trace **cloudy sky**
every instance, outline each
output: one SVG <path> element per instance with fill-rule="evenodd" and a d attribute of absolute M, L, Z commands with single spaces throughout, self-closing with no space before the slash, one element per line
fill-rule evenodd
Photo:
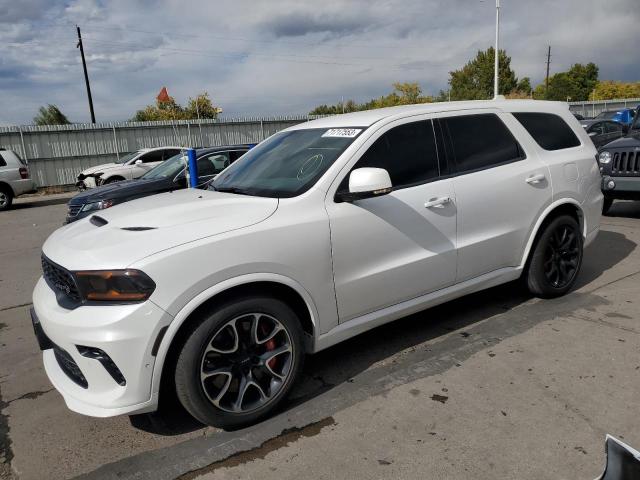
<path fill-rule="evenodd" d="M 322 103 L 336 103 L 342 97 L 362 101 L 390 92 L 393 81 L 418 81 L 425 93 L 434 94 L 446 87 L 449 71 L 460 67 L 477 52 L 493 44 L 495 5 L 494 0 L 253 0 L 220 1 L 216 0 L 0 0 L 0 124 L 29 124 L 41 104 L 56 103 L 72 121 L 85 122 L 89 119 L 82 69 L 76 43 L 75 23 L 82 28 L 97 121 L 124 120 L 152 101 L 163 85 L 181 103 L 205 89 L 228 116 L 303 113 Z M 552 74 L 577 62 L 593 61 L 600 66 L 600 79 L 640 81 L 640 0 L 502 0 L 502 44 L 507 50 L 517 75 L 531 77 L 533 85 L 543 80 L 547 45 L 552 44 Z"/>

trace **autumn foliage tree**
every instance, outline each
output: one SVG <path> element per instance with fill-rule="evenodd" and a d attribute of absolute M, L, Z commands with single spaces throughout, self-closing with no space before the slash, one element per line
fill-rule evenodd
<path fill-rule="evenodd" d="M 636 98 L 640 97 L 640 82 L 623 82 L 608 80 L 598 82 L 592 93 L 591 91 L 590 99 L 603 100 L 630 98 Z"/>
<path fill-rule="evenodd" d="M 155 105 L 149 105 L 142 110 L 138 110 L 132 119 L 134 121 L 186 120 L 195 119 L 210 119 L 217 118 L 218 114 L 222 112 L 221 108 L 214 106 L 207 92 L 203 92 L 194 98 L 190 98 L 186 107 L 181 106 L 174 98 L 168 95 L 157 97 Z"/>

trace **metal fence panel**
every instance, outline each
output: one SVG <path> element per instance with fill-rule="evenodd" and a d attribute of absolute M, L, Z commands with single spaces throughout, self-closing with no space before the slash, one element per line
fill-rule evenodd
<path fill-rule="evenodd" d="M 114 161 L 123 154 L 143 148 L 167 146 L 202 147 L 230 144 L 257 143 L 270 135 L 290 126 L 316 118 L 305 116 L 287 116 L 282 117 L 257 118 L 148 122 L 122 122 L 91 124 L 48 126 L 0 127 L 0 147 L 17 151 L 29 164 L 31 174 L 39 187 L 70 184 L 74 183 L 78 173 L 89 167 Z"/>
<path fill-rule="evenodd" d="M 569 107 L 572 112 L 580 114 L 587 118 L 594 117 L 603 111 L 623 109 L 624 108 L 637 108 L 640 104 L 640 98 L 631 98 L 627 99 L 599 100 L 594 101 L 576 102 L 570 102 Z"/>

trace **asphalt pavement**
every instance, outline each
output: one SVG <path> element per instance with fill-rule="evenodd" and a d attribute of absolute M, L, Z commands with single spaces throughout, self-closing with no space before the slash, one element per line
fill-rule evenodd
<path fill-rule="evenodd" d="M 342 478 L 559 479 L 594 479 L 604 466 L 604 434 L 610 433 L 640 449 L 640 417 L 636 409 L 640 391 L 640 250 L 640 202 L 615 203 L 610 217 L 603 217 L 601 234 L 586 253 L 576 291 L 554 301 L 534 299 L 512 283 L 448 303 L 376 329 L 309 358 L 291 399 L 276 416 L 248 429 L 228 433 L 199 425 L 177 408 L 160 415 L 95 419 L 71 413 L 47 380 L 28 316 L 31 292 L 40 272 L 40 248 L 45 238 L 64 221 L 66 195 L 19 199 L 14 210 L 0 214 L 0 479 L 57 479 L 78 477 L 96 479 L 235 479 Z"/>

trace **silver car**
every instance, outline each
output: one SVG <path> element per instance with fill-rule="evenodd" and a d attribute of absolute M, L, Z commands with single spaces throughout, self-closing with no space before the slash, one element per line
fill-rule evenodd
<path fill-rule="evenodd" d="M 36 191 L 36 186 L 34 181 L 30 177 L 28 167 L 20 157 L 13 151 L 0 148 L 0 211 L 6 210 L 10 208 L 14 197 L 27 193 L 32 193 Z"/>

